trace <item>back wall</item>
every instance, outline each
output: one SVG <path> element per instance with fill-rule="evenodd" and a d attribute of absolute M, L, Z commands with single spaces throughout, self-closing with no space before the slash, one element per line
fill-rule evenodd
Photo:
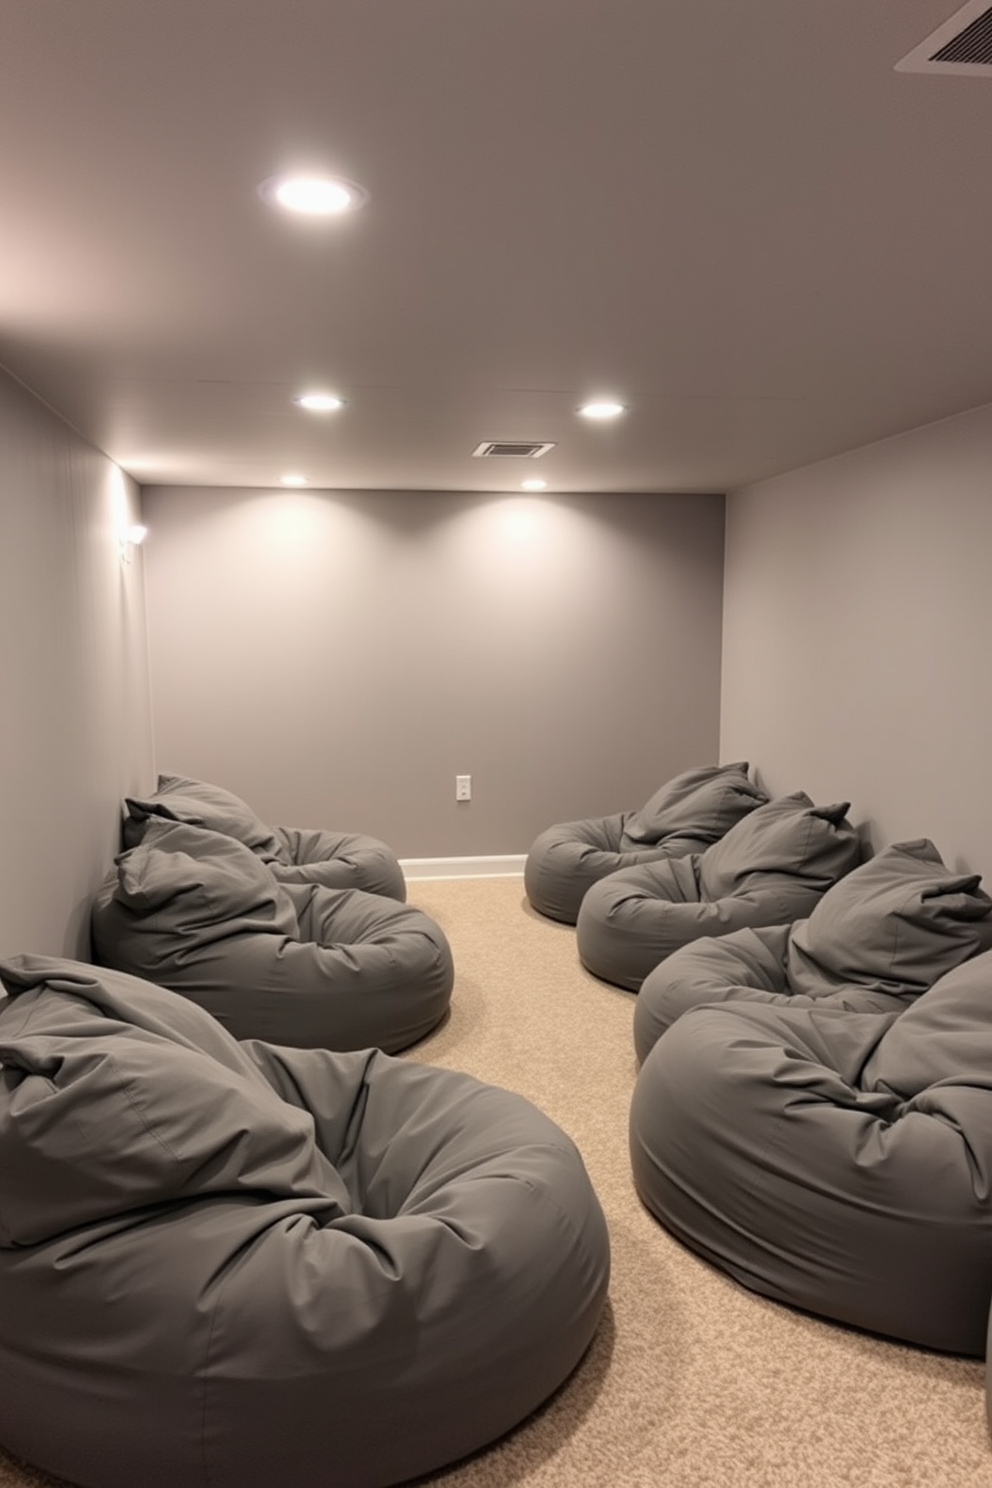
<path fill-rule="evenodd" d="M 559 497 L 417 492 L 295 492 L 148 486 L 142 502 L 150 533 L 145 552 L 157 768 L 210 780 L 241 794 L 268 822 L 362 831 L 384 838 L 403 858 L 523 854 L 538 831 L 552 822 L 634 808 L 677 770 L 718 758 L 724 497 L 616 494 Z M 455 774 L 472 775 L 472 802 L 455 803 Z"/>

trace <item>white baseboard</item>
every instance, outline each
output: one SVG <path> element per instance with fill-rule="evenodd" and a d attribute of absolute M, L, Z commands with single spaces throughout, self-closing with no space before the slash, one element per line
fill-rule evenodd
<path fill-rule="evenodd" d="M 407 880 L 496 877 L 523 875 L 526 854 L 492 856 L 436 858 L 417 858 L 400 860 L 400 865 Z"/>

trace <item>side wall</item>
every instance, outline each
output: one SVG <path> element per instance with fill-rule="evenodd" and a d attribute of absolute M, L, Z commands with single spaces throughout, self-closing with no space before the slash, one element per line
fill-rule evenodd
<path fill-rule="evenodd" d="M 158 768 L 225 784 L 269 822 L 362 831 L 384 838 L 404 858 L 524 853 L 538 830 L 554 822 L 635 807 L 674 772 L 717 758 L 724 506 L 723 496 L 606 495 L 544 498 L 407 492 L 330 493 L 149 487 L 142 496 L 150 531 L 146 557 Z M 455 803 L 455 774 L 472 775 L 473 800 Z"/>
<path fill-rule="evenodd" d="M 129 563 L 122 561 L 119 533 L 138 516 L 137 487 L 12 380 L 0 372 L 0 649 L 3 708 L 3 768 L 0 772 L 0 955 L 28 952 L 88 958 L 88 903 L 118 848 L 121 796 L 148 778 L 151 768 L 151 730 L 140 551 Z"/>
<path fill-rule="evenodd" d="M 987 786 L 992 752 L 992 689 L 989 684 L 992 631 L 992 405 L 734 494 L 728 499 L 721 746 L 724 756 L 747 755 L 775 793 L 804 788 L 817 800 L 852 799 L 852 817 L 864 823 L 873 846 L 925 836 L 933 840 L 950 866 L 984 873 L 992 886 L 992 793 Z"/>

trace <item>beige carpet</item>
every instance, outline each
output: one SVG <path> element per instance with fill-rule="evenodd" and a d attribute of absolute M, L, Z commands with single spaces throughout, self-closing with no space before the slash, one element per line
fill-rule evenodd
<path fill-rule="evenodd" d="M 632 1188 L 626 1143 L 627 1113 L 635 1073 L 631 1029 L 634 999 L 587 976 L 576 960 L 573 930 L 541 919 L 527 907 L 520 878 L 413 882 L 409 899 L 442 924 L 452 943 L 457 973 L 452 1012 L 447 1024 L 406 1057 L 462 1070 L 528 1095 L 576 1140 L 605 1210 L 612 1238 L 613 1268 L 610 1303 L 595 1343 L 570 1381 L 538 1414 L 494 1447 L 422 1482 L 452 1488 L 757 1488 L 991 1488 L 992 1452 L 984 1416 L 984 1367 L 977 1361 L 934 1355 L 862 1335 L 789 1311 L 751 1295 L 680 1248 L 641 1207 Z M 50 1488 L 53 1480 L 0 1456 L 0 1488 Z"/>
<path fill-rule="evenodd" d="M 938 1356 L 851 1332 L 756 1298 L 681 1248 L 642 1208 L 633 1190 L 627 1153 L 627 1113 L 636 1070 L 631 1031 L 634 997 L 596 982 L 577 963 L 574 931 L 533 914 L 517 878 L 412 883 L 409 898 L 443 925 L 452 944 L 458 974 L 449 1023 L 409 1056 L 460 1069 L 521 1092 L 537 1103 L 577 1141 L 608 1219 L 613 1257 L 610 1308 L 598 1339 L 572 1379 L 539 1415 L 490 1450 L 429 1480 L 449 1488 L 664 1488 L 990 1488 L 992 1455 L 984 1414 L 984 1368 L 976 1361 Z"/>

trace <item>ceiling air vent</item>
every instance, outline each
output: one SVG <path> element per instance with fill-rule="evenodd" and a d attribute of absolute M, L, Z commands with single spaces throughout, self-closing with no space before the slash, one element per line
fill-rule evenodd
<path fill-rule="evenodd" d="M 992 77 L 992 7 L 987 0 L 971 0 L 896 65 L 896 70 L 921 73 Z"/>
<path fill-rule="evenodd" d="M 479 444 L 472 456 L 485 458 L 494 457 L 539 458 L 555 447 L 553 442 L 513 441 L 488 441 Z"/>

